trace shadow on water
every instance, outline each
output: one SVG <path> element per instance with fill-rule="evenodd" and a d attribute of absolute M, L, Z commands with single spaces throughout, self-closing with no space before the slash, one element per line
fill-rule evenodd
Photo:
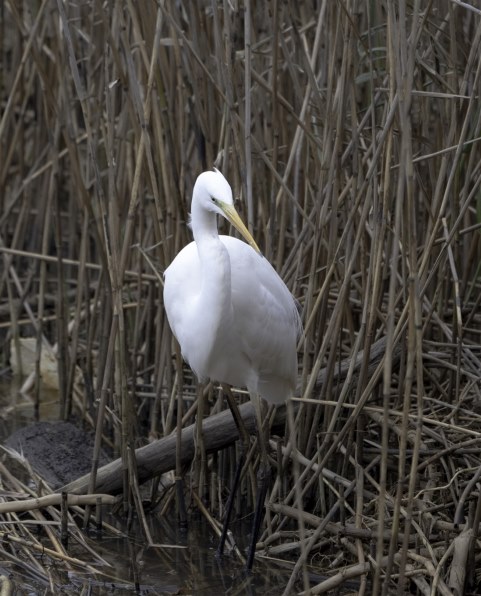
<path fill-rule="evenodd" d="M 70 594 L 125 594 L 160 595 L 179 594 L 212 595 L 221 594 L 238 595 L 276 595 L 282 592 L 290 576 L 290 570 L 271 561 L 257 560 L 252 574 L 246 575 L 242 563 L 233 555 L 226 554 L 221 560 L 216 557 L 217 539 L 206 520 L 195 511 L 191 512 L 187 530 L 180 528 L 174 511 L 162 516 L 155 511 L 146 515 L 154 546 L 147 546 L 139 528 L 135 523 L 128 529 L 126 519 L 106 512 L 103 519 L 120 533 L 116 536 L 106 531 L 99 537 L 94 534 L 90 537 L 91 547 L 108 563 L 108 568 L 100 570 L 109 577 L 108 581 L 102 573 L 96 575 L 93 569 L 87 574 L 81 572 L 70 573 L 60 581 L 62 592 Z M 10 434 L 36 421 L 34 402 L 31 398 L 18 392 L 19 387 L 15 378 L 0 382 L 0 440 L 2 444 Z M 43 393 L 37 421 L 58 421 L 59 404 L 55 391 Z M 236 524 L 232 529 L 241 550 L 247 546 L 250 524 L 248 520 Z M 27 590 L 16 594 L 44 593 L 45 587 L 36 586 L 32 578 L 23 578 L 16 572 L 13 576 L 16 585 L 29 585 Z M 76 557 L 76 546 L 72 544 L 68 547 L 69 555 Z M 53 570 L 55 577 L 55 586 L 59 586 L 59 574 Z M 10 572 L 0 563 L 0 574 Z"/>

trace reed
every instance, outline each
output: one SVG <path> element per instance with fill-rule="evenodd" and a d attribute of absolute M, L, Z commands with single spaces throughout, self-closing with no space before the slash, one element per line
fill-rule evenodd
<path fill-rule="evenodd" d="M 62 417 L 88 420 L 95 429 L 97 450 L 106 445 L 123 461 L 123 502 L 144 520 L 134 449 L 177 432 L 178 457 L 173 468 L 189 508 L 202 503 L 214 521 L 221 518 L 235 464 L 235 449 L 198 452 L 189 466 L 181 457 L 182 429 L 227 407 L 217 386 L 204 388 L 201 407 L 192 373 L 181 362 L 162 308 L 162 272 L 191 237 L 187 226 L 191 189 L 198 174 L 216 164 L 232 184 L 239 209 L 259 244 L 302 305 L 304 332 L 299 348 L 299 384 L 295 402 L 296 446 L 281 423 L 273 428 L 272 444 L 277 453 L 278 473 L 270 493 L 263 543 L 267 556 L 283 558 L 293 573 L 284 593 L 303 588 L 317 595 L 356 577 L 360 594 L 462 592 L 479 584 L 477 541 L 481 508 L 479 481 L 481 334 L 480 226 L 481 176 L 481 12 L 473 5 L 452 0 L 415 1 L 271 2 L 75 2 L 7 0 L 1 7 L 0 140 L 0 364 L 4 370 L 24 335 L 37 338 L 35 400 L 41 400 L 40 352 L 53 346 L 57 356 Z M 173 484 L 165 492 L 156 480 L 150 480 L 152 500 L 173 503 Z M 252 466 L 243 481 L 243 497 L 252 503 Z M 87 490 L 95 493 L 97 460 Z M 327 576 L 313 587 L 312 572 Z"/>

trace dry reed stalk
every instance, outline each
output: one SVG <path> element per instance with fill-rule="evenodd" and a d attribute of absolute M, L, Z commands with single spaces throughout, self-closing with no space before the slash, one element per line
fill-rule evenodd
<path fill-rule="evenodd" d="M 70 556 L 58 539 L 60 532 L 61 517 L 60 506 L 62 494 L 46 494 L 41 497 L 10 473 L 7 467 L 1 462 L 0 467 L 6 500 L 2 505 L 2 520 L 6 529 L 2 530 L 2 542 L 9 545 L 1 555 L 21 569 L 23 577 L 37 585 L 53 587 L 62 583 L 56 572 L 48 571 L 47 561 L 62 565 L 73 574 L 85 572 L 106 578 L 112 577 L 109 563 L 88 544 L 74 520 L 74 516 L 81 512 L 81 504 L 98 501 L 97 497 L 106 502 L 111 502 L 112 497 L 108 495 L 68 496 L 67 525 L 68 534 L 78 546 L 77 557 Z M 34 483 L 42 483 L 41 479 L 34 475 L 26 462 L 14 456 L 17 465 L 24 465 L 26 475 Z M 24 516 L 16 515 L 26 511 L 30 512 L 31 520 L 25 520 Z M 45 536 L 40 540 L 38 529 L 43 529 Z M 43 557 L 37 558 L 34 553 L 40 553 Z M 87 563 L 79 557 L 83 557 L 91 561 Z M 117 534 L 113 527 L 107 530 Z M 16 585 L 15 574 L 12 579 Z"/>
<path fill-rule="evenodd" d="M 270 511 L 262 541 L 266 548 L 293 550 L 295 572 L 304 566 L 303 589 L 323 556 L 332 563 L 331 579 L 315 588 L 319 592 L 343 580 L 330 533 L 321 537 L 319 527 L 370 527 L 370 539 L 360 534 L 337 544 L 353 576 L 359 575 L 359 592 L 381 594 L 415 587 L 422 591 L 477 586 L 479 581 L 470 530 L 479 526 L 478 458 L 480 379 L 480 248 L 481 30 L 479 13 L 466 3 L 442 0 L 426 3 L 382 2 L 256 3 L 102 3 L 96 0 L 81 4 L 45 0 L 34 8 L 20 0 L 7 0 L 2 7 L 0 158 L 0 363 L 6 368 L 11 348 L 20 352 L 20 336 L 37 336 L 37 396 L 41 399 L 40 355 L 45 346 L 56 345 L 64 415 L 96 420 L 96 447 L 89 491 L 94 492 L 100 445 L 108 443 L 123 463 L 124 507 L 136 510 L 148 531 L 137 479 L 135 448 L 155 439 L 177 443 L 176 476 L 190 485 L 212 518 L 221 517 L 235 466 L 235 450 L 205 454 L 201 443 L 190 469 L 179 448 L 196 416 L 208 426 L 225 404 L 217 389 L 209 389 L 200 408 L 193 376 L 176 353 L 162 307 L 161 273 L 190 238 L 186 224 L 192 186 L 199 172 L 217 164 L 231 182 L 241 211 L 259 243 L 302 304 L 305 332 L 300 345 L 300 369 L 293 431 L 274 443 L 282 456 L 269 500 Z M 242 484 L 243 498 L 252 503 L 255 457 L 251 456 Z M 321 520 L 311 537 L 306 511 Z M 464 534 L 453 524 L 464 516 L 469 520 Z M 302 589 L 294 573 L 286 589 Z M 442 524 L 447 546 L 443 553 Z"/>

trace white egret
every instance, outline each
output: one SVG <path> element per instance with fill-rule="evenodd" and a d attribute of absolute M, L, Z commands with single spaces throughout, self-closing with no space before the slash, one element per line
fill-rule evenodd
<path fill-rule="evenodd" d="M 182 354 L 200 381 L 211 380 L 238 387 L 246 387 L 251 394 L 257 394 L 269 402 L 278 404 L 290 397 L 296 386 L 297 372 L 297 359 L 296 346 L 301 324 L 296 303 L 287 287 L 259 249 L 234 207 L 231 187 L 219 170 L 201 173 L 194 184 L 191 209 L 191 224 L 194 240 L 180 251 L 165 272 L 164 303 L 170 326 L 180 345 Z M 216 215 L 224 216 L 244 237 L 248 244 L 233 237 L 218 234 Z"/>

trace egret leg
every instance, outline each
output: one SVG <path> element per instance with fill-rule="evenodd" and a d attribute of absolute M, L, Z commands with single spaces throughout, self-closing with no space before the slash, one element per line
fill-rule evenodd
<path fill-rule="evenodd" d="M 178 380 L 177 403 L 176 439 L 176 457 L 175 478 L 177 510 L 180 527 L 187 528 L 187 516 L 184 493 L 184 485 L 182 473 L 181 450 L 183 403 L 182 391 L 183 387 L 182 376 L 182 362 L 179 347 L 176 341 L 176 363 Z"/>
<path fill-rule="evenodd" d="M 233 484 L 227 503 L 221 535 L 218 547 L 215 556 L 222 557 L 228 532 L 234 504 L 235 497 L 238 487 L 243 467 L 246 460 L 250 442 L 249 435 L 240 414 L 229 386 L 222 385 L 224 391 L 235 423 L 239 434 L 242 448 L 241 455 L 237 464 Z"/>
<path fill-rule="evenodd" d="M 243 450 L 237 464 L 233 484 L 226 506 L 226 508 L 223 525 L 218 547 L 216 553 L 216 557 L 222 557 L 228 532 L 234 504 L 235 497 L 239 483 L 245 459 L 245 454 Z"/>
<path fill-rule="evenodd" d="M 246 564 L 246 570 L 251 572 L 254 560 L 255 552 L 261 525 L 264 517 L 265 505 L 265 500 L 271 477 L 272 471 L 268 456 L 268 443 L 269 427 L 264 428 L 263 420 L 267 411 L 267 404 L 258 396 L 251 396 L 256 414 L 256 420 L 258 444 L 260 452 L 260 463 L 257 475 L 257 490 L 256 503 L 251 535 Z"/>
<path fill-rule="evenodd" d="M 195 442 L 195 448 L 193 462 L 193 468 L 194 472 L 193 479 L 193 486 L 197 487 L 198 495 L 202 501 L 204 497 L 205 487 L 206 483 L 205 479 L 206 461 L 206 453 L 204 441 L 204 436 L 202 430 L 202 424 L 204 416 L 204 412 L 206 397 L 204 393 L 206 386 L 204 383 L 198 383 L 197 388 L 197 411 L 196 415 Z"/>
<path fill-rule="evenodd" d="M 246 455 L 249 447 L 250 440 L 250 436 L 246 428 L 243 420 L 241 416 L 235 400 L 232 394 L 231 390 L 229 386 L 223 384 L 222 387 L 226 396 L 228 403 L 230 409 L 239 434 L 239 438 L 241 441 L 244 453 Z"/>
<path fill-rule="evenodd" d="M 256 502 L 250 542 L 246 564 L 246 570 L 251 571 L 254 559 L 256 546 L 264 514 L 264 504 L 271 477 L 271 467 L 268 457 L 268 427 L 264 429 L 263 420 L 266 409 L 266 404 L 259 396 L 251 396 L 255 411 L 258 445 L 260 452 L 260 463 L 256 481 L 257 488 L 256 495 Z M 229 405 L 241 439 L 242 451 L 241 456 L 237 464 L 234 480 L 226 507 L 223 527 L 216 555 L 222 556 L 228 532 L 235 497 L 243 468 L 249 448 L 249 434 L 240 415 L 236 403 L 228 386 L 223 386 Z"/>
<path fill-rule="evenodd" d="M 266 462 L 261 462 L 259 468 L 257 475 L 257 493 L 254 519 L 252 527 L 251 538 L 246 563 L 246 568 L 249 572 L 252 570 L 257 542 L 259 535 L 260 529 L 264 516 L 264 510 L 265 500 L 271 477 L 271 468 L 270 464 L 267 460 Z"/>

